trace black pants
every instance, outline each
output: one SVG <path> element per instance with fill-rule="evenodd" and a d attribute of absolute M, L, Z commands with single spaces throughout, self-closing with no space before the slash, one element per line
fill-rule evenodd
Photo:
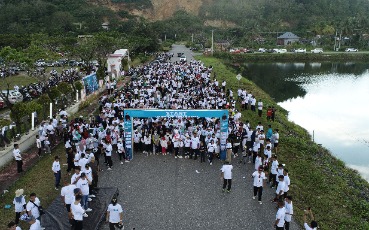
<path fill-rule="evenodd" d="M 23 164 L 22 160 L 18 160 L 16 161 L 17 163 L 17 172 L 19 173 L 23 172 L 22 166 Z"/>
<path fill-rule="evenodd" d="M 74 226 L 73 230 L 82 230 L 83 228 L 83 221 L 75 220 L 74 221 Z"/>
<path fill-rule="evenodd" d="M 111 168 L 113 166 L 112 157 L 110 156 L 106 156 L 107 163 L 109 168 Z"/>
<path fill-rule="evenodd" d="M 16 212 L 15 221 L 16 224 L 18 225 L 21 214 L 21 212 Z"/>
<path fill-rule="evenodd" d="M 254 196 L 258 195 L 258 201 L 261 201 L 262 193 L 263 191 L 263 187 L 258 187 L 254 186 Z"/>
<path fill-rule="evenodd" d="M 232 180 L 233 179 L 224 179 L 223 182 L 224 180 L 223 185 L 223 189 L 226 189 L 227 185 L 228 185 L 228 186 L 227 190 L 230 191 L 231 190 Z"/>
<path fill-rule="evenodd" d="M 214 155 L 214 153 L 213 152 L 209 152 L 208 155 L 209 155 L 209 159 L 210 163 L 212 163 Z"/>
<path fill-rule="evenodd" d="M 272 188 L 273 187 L 277 186 L 276 185 L 276 178 L 277 174 L 274 174 L 270 173 L 269 176 L 269 182 L 271 182 L 273 180 Z"/>
<path fill-rule="evenodd" d="M 119 226 L 117 225 L 120 223 L 110 223 L 109 221 L 109 228 L 110 230 L 114 230 L 117 228 L 114 228 Z"/>
<path fill-rule="evenodd" d="M 285 230 L 289 230 L 290 224 L 290 222 L 285 221 Z"/>
<path fill-rule="evenodd" d="M 66 209 L 68 213 L 71 211 L 71 204 L 66 204 Z"/>
<path fill-rule="evenodd" d="M 200 152 L 200 160 L 201 164 L 203 162 L 205 162 L 205 154 L 206 156 L 205 151 L 201 151 L 203 152 Z"/>
<path fill-rule="evenodd" d="M 179 151 L 179 147 L 174 147 L 175 156 L 178 156 Z"/>
<path fill-rule="evenodd" d="M 284 230 L 284 227 L 277 227 L 276 225 L 276 230 Z"/>
<path fill-rule="evenodd" d="M 41 156 L 41 148 L 38 148 L 38 156 Z"/>

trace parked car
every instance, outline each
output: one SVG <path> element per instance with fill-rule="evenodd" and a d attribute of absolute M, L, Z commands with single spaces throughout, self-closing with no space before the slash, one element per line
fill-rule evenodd
<path fill-rule="evenodd" d="M 18 102 L 22 102 L 23 100 L 23 96 L 20 92 L 13 90 L 9 90 L 9 94 L 8 99 L 11 104 L 14 104 Z M 2 94 L 6 97 L 7 93 L 7 90 L 2 90 Z"/>
<path fill-rule="evenodd" d="M 186 55 L 185 57 L 184 55 L 180 57 L 180 62 L 187 62 L 187 60 Z"/>
<path fill-rule="evenodd" d="M 300 49 L 295 49 L 294 52 L 297 53 L 306 53 L 306 49 L 298 48 Z"/>
<path fill-rule="evenodd" d="M 316 48 L 312 50 L 311 49 L 311 53 L 323 53 L 323 49 L 321 48 Z"/>
<path fill-rule="evenodd" d="M 358 52 L 358 49 L 354 48 L 347 48 L 346 47 L 345 52 Z"/>
<path fill-rule="evenodd" d="M 273 49 L 273 52 L 278 53 L 287 53 L 287 49 Z"/>
<path fill-rule="evenodd" d="M 265 53 L 267 50 L 264 48 L 260 48 L 259 47 L 258 52 Z"/>

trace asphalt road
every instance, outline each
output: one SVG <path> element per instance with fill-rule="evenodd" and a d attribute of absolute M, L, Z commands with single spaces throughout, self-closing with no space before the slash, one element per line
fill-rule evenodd
<path fill-rule="evenodd" d="M 262 206 L 252 198 L 253 189 L 251 175 L 254 171 L 254 165 L 238 163 L 239 158 L 234 159 L 232 163 L 234 167 L 233 174 L 232 193 L 223 193 L 221 189 L 222 185 L 220 174 L 221 162 L 216 160 L 212 166 L 206 163 L 187 159 L 175 159 L 172 155 L 162 156 L 147 156 L 141 153 L 135 153 L 131 162 L 120 165 L 116 154 L 113 154 L 113 171 L 107 171 L 104 165 L 104 171 L 100 174 L 99 187 L 118 187 L 120 193 L 118 201 L 124 208 L 124 223 L 125 229 L 134 229 L 139 230 L 143 229 L 152 230 L 166 229 L 173 230 L 202 229 L 200 230 L 245 229 L 256 230 L 273 229 L 276 211 L 276 205 L 269 201 L 274 198 L 275 190 L 268 187 L 264 189 Z M 177 61 L 176 52 L 184 52 L 189 61 L 193 56 L 191 51 L 180 45 L 175 45 L 171 52 L 175 54 L 173 61 Z M 104 224 L 99 228 L 102 230 L 109 229 L 108 224 Z M 290 229 L 300 229 L 294 221 Z"/>
<path fill-rule="evenodd" d="M 172 49 L 170 52 L 174 54 L 174 57 L 170 60 L 173 62 L 179 62 L 180 57 L 178 57 L 177 53 L 184 53 L 187 59 L 187 62 L 189 62 L 194 59 L 193 57 L 195 54 L 189 49 L 184 45 L 174 45 L 173 44 Z"/>

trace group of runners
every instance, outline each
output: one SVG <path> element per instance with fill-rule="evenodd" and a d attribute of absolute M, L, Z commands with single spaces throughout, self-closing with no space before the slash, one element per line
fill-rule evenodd
<path fill-rule="evenodd" d="M 62 199 L 66 207 L 71 224 L 75 230 L 83 229 L 83 218 L 88 218 L 87 212 L 93 211 L 88 204 L 93 201 L 96 193 L 99 174 L 102 170 L 114 170 L 114 166 L 132 161 L 132 147 L 135 152 L 150 155 L 163 155 L 172 154 L 174 158 L 196 160 L 200 157 L 200 163 L 206 162 L 211 166 L 216 159 L 222 160 L 227 166 L 222 168 L 224 180 L 223 191 L 231 192 L 231 165 L 236 159 L 241 163 L 253 165 L 255 171 L 253 175 L 253 199 L 257 198 L 262 205 L 262 193 L 266 179 L 276 190 L 276 195 L 273 201 L 283 206 L 284 215 L 277 215 L 276 227 L 289 229 L 289 223 L 293 214 L 292 197 L 288 195 L 290 181 L 287 168 L 278 163 L 277 156 L 279 141 L 279 129 L 273 130 L 271 125 L 265 127 L 261 121 L 254 127 L 246 120 L 242 121 L 240 112 L 235 108 L 258 110 L 259 116 L 262 116 L 263 104 L 261 100 L 256 104 L 256 97 L 245 89 L 239 89 L 236 94 L 226 87 L 226 83 L 211 78 L 212 67 L 206 67 L 202 62 L 192 60 L 187 63 L 166 62 L 169 57 L 164 55 L 161 61 L 133 68 L 128 72 L 131 79 L 125 86 L 99 98 L 99 115 L 86 118 L 77 118 L 70 121 L 66 112 L 62 111 L 58 114 L 59 120 L 53 118 L 48 122 L 42 123 L 36 143 L 40 156 L 43 151 L 49 153 L 48 146 L 55 144 L 58 136 L 64 141 L 68 163 L 67 173 L 71 176 L 71 180 L 65 180 L 61 193 Z M 132 145 L 126 142 L 124 127 L 125 114 L 124 110 L 129 108 L 189 110 L 190 109 L 229 109 L 228 137 L 225 145 L 221 144 L 220 119 L 213 117 L 198 118 L 194 117 L 143 118 L 137 117 L 133 119 Z M 115 197 L 109 206 L 107 219 L 111 229 L 122 228 L 122 208 Z M 59 157 L 55 157 L 52 169 L 55 176 L 55 189 L 60 189 L 61 172 Z M 267 120 L 274 121 L 276 109 L 270 107 Z M 119 156 L 111 158 L 115 153 Z"/>

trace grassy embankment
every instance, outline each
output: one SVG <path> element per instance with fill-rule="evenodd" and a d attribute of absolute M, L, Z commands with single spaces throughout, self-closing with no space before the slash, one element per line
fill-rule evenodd
<path fill-rule="evenodd" d="M 239 87 L 245 88 L 259 99 L 263 99 L 264 108 L 270 105 L 278 109 L 276 122 L 272 123 L 273 130 L 277 128 L 280 130 L 280 145 L 278 153 L 279 162 L 284 163 L 289 170 L 291 179 L 291 185 L 289 194 L 293 196 L 295 217 L 298 222 L 302 223 L 303 210 L 310 206 L 315 213 L 315 217 L 319 224 L 321 229 L 369 229 L 369 184 L 355 171 L 346 167 L 344 163 L 331 155 L 327 150 L 312 142 L 310 136 L 306 130 L 295 124 L 288 121 L 286 111 L 275 103 L 269 96 L 253 83 L 243 77 L 239 83 L 235 77 L 237 73 L 233 71 L 230 67 L 225 66 L 221 60 L 210 57 L 198 56 L 197 59 L 201 60 L 208 66 L 212 65 L 218 81 L 227 80 L 227 87 L 230 87 L 235 94 Z M 258 118 L 257 114 L 249 110 L 242 112 L 242 120 L 249 120 L 254 128 L 260 120 L 266 128 L 268 124 L 265 115 L 265 110 L 262 118 Z"/>
<path fill-rule="evenodd" d="M 66 168 L 68 167 L 62 164 L 66 164 L 66 158 L 64 145 L 60 144 L 53 150 L 51 155 L 47 154 L 43 154 L 43 156 L 17 180 L 13 184 L 8 190 L 9 191 L 1 196 L 0 201 L 1 208 L 7 204 L 11 204 L 14 198 L 15 190 L 23 188 L 28 202 L 29 198 L 29 193 L 35 192 L 41 201 L 41 205 L 46 208 L 52 203 L 54 199 L 60 196 L 60 190 L 54 190 L 54 176 L 51 170 L 51 167 L 54 160 L 54 156 L 61 156 L 62 174 L 61 185 L 66 177 L 69 181 L 70 177 L 66 175 Z M 92 114 L 97 107 L 97 102 L 98 96 L 91 96 L 85 103 L 81 104 L 80 109 L 81 111 L 74 115 L 71 119 L 72 119 L 81 115 L 87 117 Z M 11 209 L 0 212 L 0 229 L 7 229 L 6 225 L 15 218 L 14 208 L 13 204 Z M 21 220 L 21 225 L 22 229 L 28 229 L 29 225 Z"/>

